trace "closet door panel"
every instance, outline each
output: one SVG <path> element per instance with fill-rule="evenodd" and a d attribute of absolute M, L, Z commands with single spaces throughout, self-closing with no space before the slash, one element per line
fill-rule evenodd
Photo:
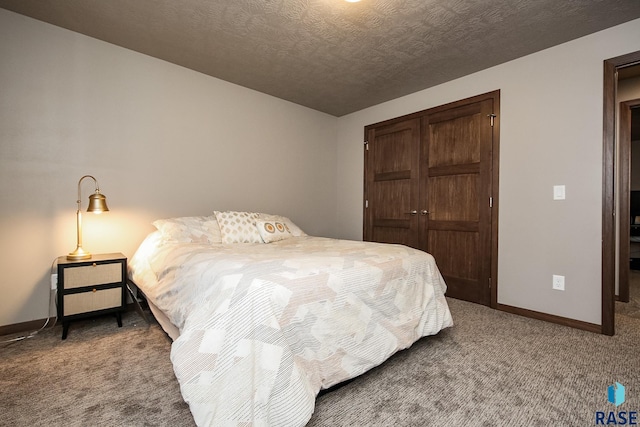
<path fill-rule="evenodd" d="M 388 124 L 368 131 L 367 149 L 365 153 L 365 209 L 364 240 L 402 244 L 414 247 L 418 246 L 418 217 L 417 212 L 419 175 L 418 171 L 420 119 L 413 119 Z"/>
<path fill-rule="evenodd" d="M 430 186 L 429 190 L 430 196 L 426 203 L 428 207 L 430 221 L 469 221 L 477 223 L 479 218 L 478 209 L 478 176 L 471 174 L 463 174 L 461 175 L 437 176 L 430 179 Z"/>
<path fill-rule="evenodd" d="M 456 282 L 462 282 L 467 283 L 477 281 L 477 277 L 479 273 L 480 261 L 477 257 L 478 245 L 479 240 L 477 233 L 467 231 L 441 230 L 436 229 L 429 232 L 429 245 L 434 249 L 431 253 L 438 261 L 438 267 L 443 275 L 448 277 L 447 283 L 450 288 L 454 288 Z M 452 253 L 457 253 L 456 257 L 448 256 Z"/>
<path fill-rule="evenodd" d="M 482 122 L 478 103 L 430 115 L 428 128 L 430 143 L 428 147 L 428 168 L 466 164 L 478 164 L 480 160 L 480 135 L 479 128 Z"/>
<path fill-rule="evenodd" d="M 490 246 L 491 242 L 490 225 L 491 151 L 492 139 L 490 117 L 492 110 L 492 100 L 463 103 L 424 116 L 422 125 L 421 198 L 420 204 L 427 213 L 421 217 L 420 230 L 420 248 L 433 255 L 448 285 L 447 295 L 453 297 L 488 305 L 490 301 L 490 269 L 491 261 Z"/>

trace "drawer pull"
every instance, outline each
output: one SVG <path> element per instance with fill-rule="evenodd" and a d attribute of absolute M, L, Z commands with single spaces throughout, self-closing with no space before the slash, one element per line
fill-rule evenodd
<path fill-rule="evenodd" d="M 91 265 L 94 267 L 98 266 L 97 265 L 95 262 Z"/>
<path fill-rule="evenodd" d="M 97 291 L 94 287 L 92 290 L 93 293 L 97 292 Z"/>

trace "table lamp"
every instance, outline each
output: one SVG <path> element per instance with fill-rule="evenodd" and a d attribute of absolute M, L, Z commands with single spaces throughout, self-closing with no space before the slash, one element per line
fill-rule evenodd
<path fill-rule="evenodd" d="M 78 183 L 77 216 L 77 246 L 75 250 L 67 255 L 67 259 L 74 260 L 91 259 L 91 254 L 82 248 L 82 224 L 81 201 L 81 183 L 86 178 L 92 178 L 95 184 L 95 193 L 89 196 L 89 203 L 87 211 L 98 214 L 109 210 L 106 203 L 106 197 L 100 193 L 98 182 L 92 175 L 86 175 L 81 177 Z"/>

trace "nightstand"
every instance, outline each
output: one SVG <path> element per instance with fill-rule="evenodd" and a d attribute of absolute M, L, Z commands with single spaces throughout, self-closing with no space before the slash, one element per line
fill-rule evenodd
<path fill-rule="evenodd" d="M 121 312 L 125 309 L 127 278 L 127 258 L 121 253 L 93 255 L 91 259 L 74 261 L 62 256 L 57 259 L 57 270 L 58 274 L 57 291 L 58 318 L 63 324 L 62 340 L 66 339 L 70 322 L 76 320 L 93 316 L 111 313 L 116 313 L 118 326 L 122 327 Z"/>

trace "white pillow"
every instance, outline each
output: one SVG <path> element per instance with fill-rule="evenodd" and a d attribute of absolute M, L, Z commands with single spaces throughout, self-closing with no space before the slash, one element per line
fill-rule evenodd
<path fill-rule="evenodd" d="M 182 217 L 163 219 L 158 219 L 152 223 L 161 233 L 165 240 L 186 243 L 217 244 L 222 242 L 220 230 L 217 220 L 214 216 L 194 216 L 192 217 Z"/>
<path fill-rule="evenodd" d="M 285 224 L 282 222 L 277 221 L 273 221 L 257 220 L 255 224 L 262 239 L 266 243 L 270 243 L 287 239 L 292 236 Z"/>
<path fill-rule="evenodd" d="M 263 213 L 259 213 L 259 217 L 261 220 L 272 221 L 277 221 L 283 223 L 288 229 L 292 236 L 297 237 L 308 235 L 302 230 L 288 218 L 280 215 L 275 215 Z"/>
<path fill-rule="evenodd" d="M 225 212 L 215 211 L 214 213 L 220 228 L 223 243 L 264 243 L 255 225 L 258 218 L 258 213 L 227 211 Z"/>

